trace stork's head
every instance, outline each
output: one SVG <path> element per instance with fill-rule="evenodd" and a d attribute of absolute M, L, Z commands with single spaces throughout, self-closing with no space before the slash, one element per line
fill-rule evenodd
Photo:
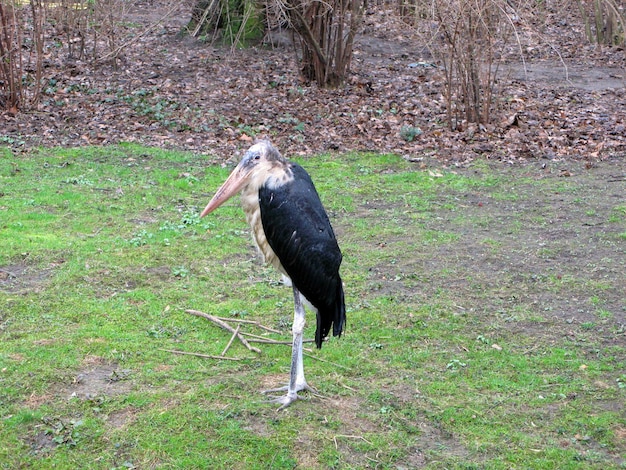
<path fill-rule="evenodd" d="M 270 178 L 275 174 L 277 168 L 284 168 L 287 162 L 280 154 L 276 148 L 272 146 L 270 142 L 265 139 L 256 143 L 246 151 L 241 161 L 218 190 L 200 215 L 202 218 L 216 209 L 231 197 L 250 184 L 260 188 Z"/>

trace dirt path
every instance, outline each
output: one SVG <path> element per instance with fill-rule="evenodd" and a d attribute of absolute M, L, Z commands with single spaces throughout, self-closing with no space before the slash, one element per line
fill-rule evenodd
<path fill-rule="evenodd" d="M 626 70 L 621 67 L 611 67 L 572 65 L 558 63 L 534 63 L 526 64 L 518 63 L 505 66 L 503 70 L 503 76 L 508 77 L 512 80 L 533 84 L 543 87 L 564 88 L 584 90 L 590 92 L 597 92 L 613 90 L 617 91 L 626 88 Z"/>

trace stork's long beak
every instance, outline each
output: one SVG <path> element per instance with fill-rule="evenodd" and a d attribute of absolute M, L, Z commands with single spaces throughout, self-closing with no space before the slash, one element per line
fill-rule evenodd
<path fill-rule="evenodd" d="M 200 215 L 200 217 L 204 217 L 216 209 L 234 195 L 238 193 L 246 183 L 250 172 L 243 166 L 243 160 L 231 173 L 227 179 L 217 191 Z"/>

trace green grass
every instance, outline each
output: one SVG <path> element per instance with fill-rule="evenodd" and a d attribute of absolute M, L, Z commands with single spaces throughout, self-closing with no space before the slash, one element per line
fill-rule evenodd
<path fill-rule="evenodd" d="M 166 352 L 171 349 L 219 356 L 231 336 L 203 319 L 185 314 L 186 309 L 257 321 L 284 332 L 269 337 L 288 340 L 293 305 L 291 291 L 276 282 L 280 277 L 258 260 L 237 197 L 203 220 L 197 215 L 229 172 L 208 157 L 126 144 L 107 148 L 39 149 L 15 156 L 0 148 L 0 468 L 102 468 L 451 468 L 528 469 L 625 468 L 626 409 L 624 268 L 624 205 L 606 193 L 620 188 L 588 184 L 585 175 L 567 180 L 524 168 L 497 168 L 481 162 L 466 170 L 420 169 L 397 156 L 364 154 L 326 155 L 300 160 L 312 176 L 329 213 L 344 254 L 343 270 L 349 318 L 345 334 L 304 359 L 307 379 L 324 397 L 302 401 L 279 413 L 258 391 L 285 383 L 290 359 L 288 346 L 262 345 L 258 355 L 234 343 L 227 355 L 242 361 L 215 360 Z M 305 336 L 313 337 L 314 321 L 309 317 Z"/>

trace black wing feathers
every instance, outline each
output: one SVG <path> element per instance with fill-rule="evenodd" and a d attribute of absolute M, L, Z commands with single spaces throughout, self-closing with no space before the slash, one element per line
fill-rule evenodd
<path fill-rule="evenodd" d="M 319 348 L 332 327 L 334 336 L 340 336 L 345 322 L 345 306 L 343 289 L 339 272 L 342 256 L 331 225 L 310 177 L 301 166 L 291 163 L 294 180 L 273 189 L 263 186 L 259 191 L 259 200 L 263 227 L 269 244 L 278 257 L 293 284 L 318 311 L 317 318 L 316 343 Z"/>

